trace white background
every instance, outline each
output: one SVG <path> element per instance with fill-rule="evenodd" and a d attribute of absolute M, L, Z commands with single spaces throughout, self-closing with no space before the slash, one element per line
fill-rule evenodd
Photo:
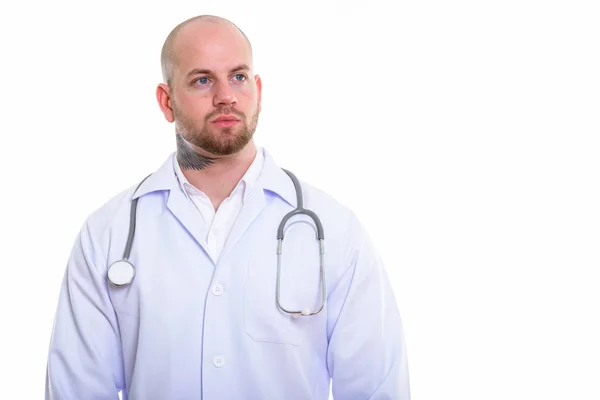
<path fill-rule="evenodd" d="M 176 23 L 202 13 L 222 15 L 238 24 L 254 44 L 256 71 L 263 79 L 263 108 L 255 140 L 274 154 L 276 161 L 353 208 L 368 228 L 387 265 L 405 325 L 413 399 L 596 399 L 600 399 L 600 272 L 600 121 L 600 14 L 594 1 L 365 1 L 238 2 L 220 1 L 106 2 L 24 2 L 0 5 L 1 77 L 0 151 L 2 284 L 1 289 L 0 376 L 3 400 L 43 398 L 46 358 L 60 283 L 73 240 L 86 217 L 111 197 L 156 169 L 174 149 L 173 127 L 164 120 L 153 95 L 160 78 L 159 53 L 164 39 Z"/>

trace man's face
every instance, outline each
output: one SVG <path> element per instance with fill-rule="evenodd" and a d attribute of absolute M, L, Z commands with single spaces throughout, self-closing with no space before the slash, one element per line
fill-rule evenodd
<path fill-rule="evenodd" d="M 198 26 L 189 26 L 182 29 L 174 44 L 175 56 L 170 98 L 177 130 L 187 141 L 214 155 L 228 155 L 238 153 L 250 142 L 256 129 L 260 107 L 261 83 L 259 77 L 252 73 L 252 58 L 250 48 L 244 37 L 233 27 L 221 24 L 206 23 Z"/>

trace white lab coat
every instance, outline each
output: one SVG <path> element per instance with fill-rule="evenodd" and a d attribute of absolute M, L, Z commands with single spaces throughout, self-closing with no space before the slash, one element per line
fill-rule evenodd
<path fill-rule="evenodd" d="M 216 266 L 206 252 L 206 229 L 192 203 L 186 199 L 175 177 L 172 156 L 135 191 L 136 184 L 106 203 L 86 220 L 75 242 L 64 277 L 49 351 L 46 399 L 115 399 L 122 388 L 124 400 L 242 399 L 327 399 L 331 377 L 335 399 L 409 399 L 408 372 L 403 330 L 394 295 L 380 259 L 362 226 L 351 212 L 328 195 L 301 180 L 305 206 L 320 216 L 325 232 L 327 307 L 315 316 L 294 318 L 280 311 L 275 303 L 277 230 L 282 217 L 296 206 L 296 195 L 292 181 L 265 150 L 265 166 L 241 210 Z M 283 251 L 282 304 L 292 309 L 315 308 L 320 304 L 319 257 L 315 230 L 308 217 L 294 217 L 288 222 Z M 108 284 L 106 275 L 109 264 L 122 258 L 127 238 L 132 198 L 138 198 L 137 227 L 130 259 L 137 269 L 133 284 L 119 289 Z"/>

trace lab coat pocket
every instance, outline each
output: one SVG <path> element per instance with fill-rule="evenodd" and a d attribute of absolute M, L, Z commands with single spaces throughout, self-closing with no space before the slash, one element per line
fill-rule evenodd
<path fill-rule="evenodd" d="M 298 346 L 308 337 L 309 330 L 317 321 L 316 316 L 302 317 L 295 317 L 281 310 L 278 305 L 276 296 L 277 278 L 277 241 L 269 242 L 269 248 L 261 251 L 255 251 L 248 266 L 245 300 L 245 325 L 247 334 L 255 341 L 277 343 Z M 280 303 L 283 308 L 292 311 L 298 311 L 308 308 L 315 311 L 320 306 L 319 252 L 318 243 L 315 239 L 314 229 L 308 224 L 298 221 L 290 224 L 285 234 L 281 266 Z"/>
<path fill-rule="evenodd" d="M 245 298 L 245 326 L 246 332 L 255 342 L 267 342 L 298 346 L 299 338 L 293 322 L 293 317 L 279 310 L 276 304 L 276 293 L 275 288 L 277 267 L 276 258 L 267 260 L 252 260 L 248 267 Z"/>

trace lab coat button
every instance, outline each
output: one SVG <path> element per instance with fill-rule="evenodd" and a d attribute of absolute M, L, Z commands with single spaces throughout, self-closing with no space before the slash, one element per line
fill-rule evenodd
<path fill-rule="evenodd" d="M 224 288 L 222 284 L 217 284 L 212 287 L 212 292 L 215 296 L 219 296 L 223 294 L 224 290 Z"/>
<path fill-rule="evenodd" d="M 224 357 L 219 355 L 220 356 L 216 356 L 213 358 L 213 362 L 214 366 L 219 368 L 223 366 L 225 363 Z"/>

